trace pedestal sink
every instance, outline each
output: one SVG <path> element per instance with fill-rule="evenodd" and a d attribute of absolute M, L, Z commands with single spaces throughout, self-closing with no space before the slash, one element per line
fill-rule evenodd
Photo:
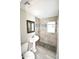
<path fill-rule="evenodd" d="M 40 38 L 36 35 L 35 35 L 31 38 L 30 39 L 30 43 L 34 43 L 33 44 L 32 48 L 33 52 L 36 52 L 36 41 L 40 40 L 38 39 Z"/>

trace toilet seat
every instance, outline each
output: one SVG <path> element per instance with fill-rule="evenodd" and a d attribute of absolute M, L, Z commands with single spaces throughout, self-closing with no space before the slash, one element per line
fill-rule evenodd
<path fill-rule="evenodd" d="M 24 55 L 24 59 L 35 59 L 35 56 L 33 52 L 31 51 L 27 51 Z"/>

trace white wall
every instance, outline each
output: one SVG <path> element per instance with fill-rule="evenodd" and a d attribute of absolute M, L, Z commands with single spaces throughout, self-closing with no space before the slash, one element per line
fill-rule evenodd
<path fill-rule="evenodd" d="M 21 43 L 24 43 L 28 41 L 29 39 L 28 38 L 33 36 L 35 33 L 36 32 L 31 33 L 27 33 L 27 27 L 26 20 L 28 20 L 35 21 L 35 17 L 31 15 L 23 9 L 21 7 L 20 10 L 20 17 L 21 29 Z"/>

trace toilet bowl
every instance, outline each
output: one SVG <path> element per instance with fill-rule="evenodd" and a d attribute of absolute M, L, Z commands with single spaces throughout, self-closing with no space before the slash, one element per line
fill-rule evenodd
<path fill-rule="evenodd" d="M 33 52 L 32 51 L 28 51 L 23 55 L 24 57 L 24 59 L 35 59 L 35 56 Z"/>

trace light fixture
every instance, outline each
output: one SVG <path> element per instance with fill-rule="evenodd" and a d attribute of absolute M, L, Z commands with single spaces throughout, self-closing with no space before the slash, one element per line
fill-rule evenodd
<path fill-rule="evenodd" d="M 24 3 L 26 6 L 26 4 L 30 5 L 30 1 L 31 1 L 33 0 L 29 0 Z"/>
<path fill-rule="evenodd" d="M 27 5 L 26 4 L 30 5 L 31 4 L 27 1 L 23 4 Z"/>

